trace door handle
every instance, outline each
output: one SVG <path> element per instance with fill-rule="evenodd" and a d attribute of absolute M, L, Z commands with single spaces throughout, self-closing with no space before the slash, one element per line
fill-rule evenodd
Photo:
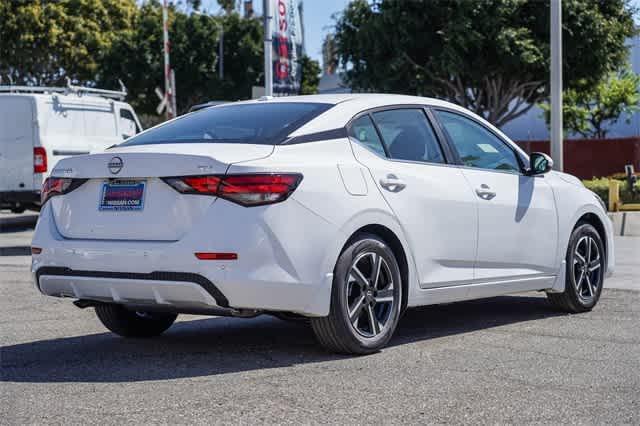
<path fill-rule="evenodd" d="M 384 178 L 380 179 L 380 185 L 385 189 L 391 192 L 399 192 L 403 190 L 406 186 L 406 185 L 403 181 L 399 179 L 393 174 L 389 174 Z"/>
<path fill-rule="evenodd" d="M 489 186 L 483 183 L 480 187 L 476 189 L 476 193 L 478 197 L 485 200 L 489 200 L 493 199 L 496 195 L 496 191 L 491 191 Z"/>

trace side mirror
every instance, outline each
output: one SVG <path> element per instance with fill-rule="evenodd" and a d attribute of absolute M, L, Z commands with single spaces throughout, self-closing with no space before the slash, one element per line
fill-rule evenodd
<path fill-rule="evenodd" d="M 553 161 L 548 155 L 539 152 L 535 152 L 530 155 L 530 162 L 529 169 L 527 175 L 539 175 L 544 174 L 548 172 L 552 169 L 553 165 Z"/>

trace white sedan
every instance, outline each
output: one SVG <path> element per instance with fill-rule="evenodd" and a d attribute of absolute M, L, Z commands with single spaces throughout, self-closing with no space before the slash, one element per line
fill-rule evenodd
<path fill-rule="evenodd" d="M 389 341 L 405 308 L 536 290 L 546 292 L 552 305 L 569 312 L 590 311 L 599 300 L 604 279 L 614 268 L 612 227 L 601 200 L 573 176 L 553 171 L 551 159 L 543 154 L 527 155 L 494 126 L 463 108 L 435 99 L 394 95 L 352 94 L 269 98 L 210 107 L 181 117 L 144 132 L 102 153 L 65 159 L 58 163 L 42 189 L 43 206 L 32 244 L 32 268 L 38 290 L 47 295 L 73 298 L 78 307 L 93 307 L 107 329 L 126 337 L 150 337 L 166 331 L 180 313 L 250 317 L 262 314 L 309 321 L 320 343 L 331 351 L 362 354 L 378 350 Z"/>

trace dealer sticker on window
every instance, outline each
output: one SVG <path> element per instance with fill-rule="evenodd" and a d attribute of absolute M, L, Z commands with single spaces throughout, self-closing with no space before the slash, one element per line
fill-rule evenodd
<path fill-rule="evenodd" d="M 99 210 L 132 211 L 138 211 L 143 209 L 144 201 L 145 181 L 118 181 L 116 182 L 107 182 L 103 183 L 101 197 L 99 205 Z"/>

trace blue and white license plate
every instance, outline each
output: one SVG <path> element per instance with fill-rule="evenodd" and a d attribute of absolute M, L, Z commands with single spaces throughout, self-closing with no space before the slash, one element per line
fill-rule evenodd
<path fill-rule="evenodd" d="M 145 181 L 122 181 L 120 182 L 107 182 L 103 183 L 101 196 L 99 206 L 99 210 L 131 211 L 141 211 L 144 205 Z"/>

